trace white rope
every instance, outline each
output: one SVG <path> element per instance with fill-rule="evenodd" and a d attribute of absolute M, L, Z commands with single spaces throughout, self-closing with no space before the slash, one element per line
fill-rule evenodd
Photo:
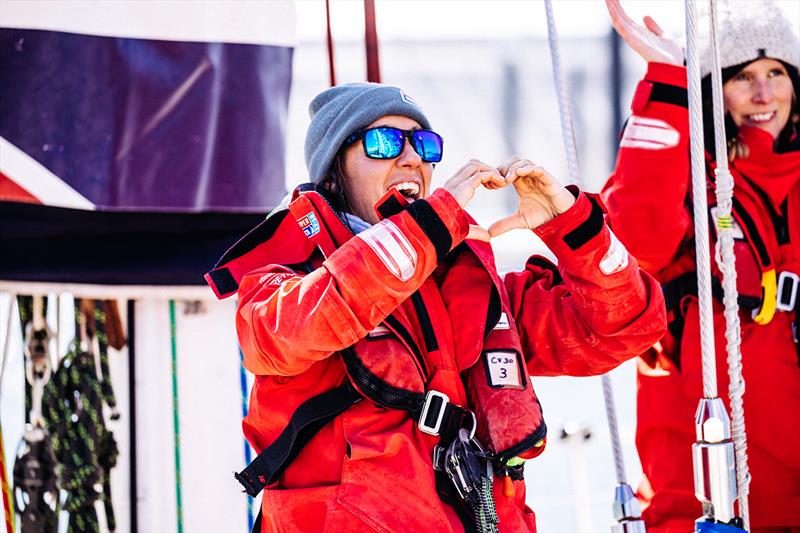
<path fill-rule="evenodd" d="M 699 60 L 696 42 L 696 31 L 697 23 L 694 0 L 685 0 L 687 45 L 687 81 L 690 124 L 690 157 L 691 161 L 697 272 L 703 387 L 704 398 L 717 398 L 716 363 L 715 359 L 709 242 L 708 225 L 708 216 L 701 101 Z"/>
<path fill-rule="evenodd" d="M 568 170 L 570 182 L 580 185 L 582 181 L 578 160 L 568 88 L 564 82 L 559 50 L 559 42 L 552 7 L 552 0 L 545 0 L 545 5 L 548 33 L 548 39 L 554 78 L 559 105 L 563 142 L 568 165 Z M 618 484 L 626 484 L 626 478 L 617 422 L 612 386 L 608 375 L 601 376 L 607 417 L 617 480 Z"/>
<path fill-rule="evenodd" d="M 561 126 L 563 142 L 567 160 L 570 183 L 581 184 L 581 178 L 574 133 L 571 108 L 568 90 L 564 81 L 561 68 L 558 37 L 553 15 L 552 0 L 545 0 L 549 48 L 550 48 L 554 82 L 556 87 L 560 112 Z"/>
<path fill-rule="evenodd" d="M 608 374 L 602 375 L 602 383 L 606 409 L 607 418 L 612 445 L 615 467 L 615 471 L 618 484 L 626 484 L 626 475 L 621 447 L 620 439 L 617 421 L 614 397 L 610 378 Z"/>
<path fill-rule="evenodd" d="M 742 364 L 739 310 L 737 294 L 737 283 L 731 214 L 734 182 L 728 167 L 727 140 L 724 124 L 721 71 L 718 51 L 716 1 L 709 0 L 712 61 L 712 87 L 716 164 L 715 174 L 718 220 L 723 222 L 717 225 L 718 239 L 716 245 L 716 260 L 722 273 L 723 299 L 726 328 L 727 357 L 729 381 L 729 395 L 731 407 L 731 430 L 735 451 L 739 506 L 739 510 L 744 522 L 744 529 L 749 530 L 749 513 L 748 500 L 750 477 L 748 466 L 743 400 L 745 385 L 742 374 Z"/>

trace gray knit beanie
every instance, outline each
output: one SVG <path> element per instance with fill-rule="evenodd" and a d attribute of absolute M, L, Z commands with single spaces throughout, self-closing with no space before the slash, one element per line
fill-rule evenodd
<path fill-rule="evenodd" d="M 800 69 L 800 43 L 798 39 L 797 20 L 794 25 L 772 0 L 727 0 L 717 2 L 718 49 L 721 69 L 748 63 L 763 57 L 779 60 Z M 712 61 L 709 39 L 705 37 L 698 40 L 701 71 L 702 78 L 711 73 Z M 704 7 L 702 18 L 706 36 L 710 34 L 708 8 Z M 701 6 L 707 5 L 704 1 Z"/>
<path fill-rule="evenodd" d="M 354 133 L 366 127 L 381 117 L 388 115 L 399 115 L 414 119 L 425 129 L 431 129 L 429 121 L 417 103 L 400 89 L 396 87 L 374 83 L 353 83 L 338 86 L 325 90 L 314 98 L 308 107 L 311 118 L 305 141 L 305 159 L 311 183 L 320 183 L 328 174 L 332 163 L 345 140 Z"/>

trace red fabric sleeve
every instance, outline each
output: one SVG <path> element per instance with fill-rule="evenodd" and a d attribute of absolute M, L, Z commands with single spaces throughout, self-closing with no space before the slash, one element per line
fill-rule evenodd
<path fill-rule="evenodd" d="M 433 271 L 437 263 L 437 249 L 441 254 L 443 245 L 449 249 L 463 241 L 468 231 L 468 217 L 449 192 L 439 189 L 425 200 L 424 210 L 407 209 L 379 223 L 348 241 L 328 257 L 320 268 L 304 276 L 277 265 L 271 265 L 245 275 L 240 284 L 236 324 L 245 367 L 255 375 L 299 375 L 314 363 L 354 343 L 362 338 L 417 289 Z"/>
<path fill-rule="evenodd" d="M 657 277 L 685 249 L 683 245 L 691 232 L 691 212 L 686 203 L 690 180 L 689 137 L 688 111 L 684 104 L 654 100 L 655 93 L 685 96 L 686 88 L 686 71 L 684 67 L 650 62 L 645 78 L 639 82 L 632 104 L 633 115 L 629 118 L 621 141 L 615 168 L 602 193 L 608 212 L 608 220 L 615 233 L 646 270 Z"/>
<path fill-rule="evenodd" d="M 579 376 L 600 374 L 641 353 L 662 337 L 666 329 L 666 317 L 662 294 L 658 283 L 638 266 L 636 261 L 605 225 L 599 206 L 594 206 L 582 192 L 571 209 L 535 230 L 559 260 L 558 268 L 542 257 L 532 256 L 523 272 L 507 274 L 505 283 L 518 327 L 530 372 L 534 375 L 570 375 Z"/>

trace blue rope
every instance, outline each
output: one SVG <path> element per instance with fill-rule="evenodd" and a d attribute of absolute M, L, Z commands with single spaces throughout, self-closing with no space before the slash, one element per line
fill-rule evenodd
<path fill-rule="evenodd" d="M 243 418 L 247 416 L 248 412 L 248 389 L 246 372 L 243 363 L 244 357 L 241 349 L 237 344 L 238 349 L 240 366 L 240 382 L 242 402 L 242 414 Z M 247 503 L 248 532 L 252 531 L 254 525 L 253 504 L 253 499 L 248 496 Z M 246 439 L 243 439 L 244 449 L 245 465 L 248 465 L 252 459 L 251 449 Z"/>

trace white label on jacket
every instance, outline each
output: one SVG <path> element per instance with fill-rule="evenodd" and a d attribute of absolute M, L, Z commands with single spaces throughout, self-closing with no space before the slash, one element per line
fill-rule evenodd
<path fill-rule="evenodd" d="M 680 133 L 666 122 L 661 120 L 641 117 L 634 115 L 630 117 L 627 124 L 622 138 L 620 142 L 620 147 L 631 148 L 638 148 L 652 150 L 660 150 L 674 147 L 678 144 L 680 137 Z"/>
<path fill-rule="evenodd" d="M 490 387 L 507 387 L 511 386 L 520 388 L 522 385 L 519 358 L 515 352 L 507 351 L 486 351 L 484 354 L 488 371 L 488 379 Z"/>
<path fill-rule="evenodd" d="M 407 281 L 412 277 L 416 269 L 417 259 L 416 252 L 406 237 L 394 223 L 387 219 L 356 235 L 366 242 L 391 273 L 402 281 Z"/>
<path fill-rule="evenodd" d="M 509 323 L 507 314 L 504 312 L 502 312 L 500 318 L 498 322 L 493 329 L 498 330 L 505 330 L 510 329 L 510 325 Z"/>
<path fill-rule="evenodd" d="M 275 274 L 274 272 L 263 275 L 259 278 L 259 284 L 263 285 L 278 286 L 282 284 L 286 280 L 294 276 L 290 273 L 280 272 Z"/>
<path fill-rule="evenodd" d="M 315 214 L 313 212 L 309 212 L 298 220 L 298 223 L 304 234 L 309 238 L 313 237 L 315 235 L 320 232 L 320 226 Z"/>
<path fill-rule="evenodd" d="M 736 220 L 735 220 L 731 214 L 732 228 L 732 232 L 733 239 L 743 240 L 745 237 L 743 231 Z M 719 208 L 715 206 L 715 207 L 710 208 L 710 213 L 712 217 L 715 227 L 718 228 L 719 226 Z"/>
<path fill-rule="evenodd" d="M 606 253 L 600 262 L 600 270 L 606 275 L 611 275 L 621 271 L 627 267 L 628 263 L 628 251 L 618 239 L 613 232 L 609 230 L 610 240 L 610 244 Z"/>

